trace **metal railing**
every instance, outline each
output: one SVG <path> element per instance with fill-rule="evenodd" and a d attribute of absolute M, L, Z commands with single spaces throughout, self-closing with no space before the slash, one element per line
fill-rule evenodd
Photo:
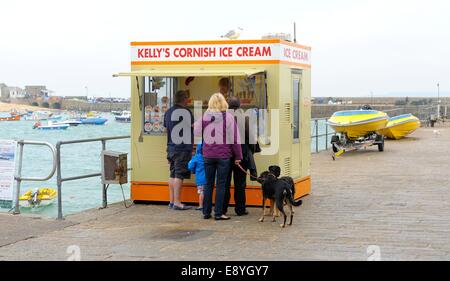
<path fill-rule="evenodd" d="M 330 118 L 312 118 L 314 129 L 312 130 L 315 132 L 311 135 L 311 139 L 315 142 L 315 151 L 317 154 L 320 150 L 319 147 L 319 139 L 325 137 L 325 150 L 328 150 L 328 136 L 331 136 L 336 134 L 333 130 L 329 130 L 328 126 L 325 122 Z M 319 134 L 319 124 L 322 120 L 325 125 L 325 133 L 323 133 Z"/>
<path fill-rule="evenodd" d="M 15 203 L 14 210 L 13 214 L 20 214 L 19 197 L 20 199 L 20 190 L 22 181 L 46 181 L 52 178 L 55 173 L 56 169 L 56 158 L 57 152 L 55 147 L 51 143 L 42 141 L 35 141 L 19 140 L 17 143 L 19 147 L 19 151 L 18 166 L 17 171 L 15 175 L 16 186 Z M 44 177 L 22 177 L 23 157 L 24 147 L 25 145 L 46 146 L 51 150 L 53 158 L 53 162 L 52 169 L 48 176 Z"/>
<path fill-rule="evenodd" d="M 85 143 L 100 142 L 102 143 L 102 151 L 106 151 L 106 142 L 113 140 L 126 139 L 131 137 L 129 136 L 118 136 L 114 137 L 109 137 L 86 139 L 66 141 L 58 141 L 56 145 L 56 149 L 57 153 L 56 155 L 57 171 L 57 178 L 58 200 L 58 214 L 57 219 L 59 220 L 63 219 L 62 206 L 62 186 L 63 182 L 78 180 L 83 179 L 97 177 L 99 177 L 103 174 L 100 172 L 63 178 L 62 176 L 61 161 L 61 146 L 65 145 Z M 102 208 L 106 208 L 107 204 L 107 188 L 105 184 L 102 184 Z"/>
<path fill-rule="evenodd" d="M 61 147 L 64 145 L 85 143 L 100 142 L 102 143 L 102 151 L 106 151 L 106 143 L 113 140 L 126 139 L 130 138 L 130 136 L 117 136 L 115 137 L 109 137 L 86 139 L 66 141 L 58 141 L 55 146 L 48 142 L 38 141 L 33 141 L 21 140 L 17 142 L 19 147 L 18 169 L 15 175 L 16 187 L 14 214 L 20 214 L 20 207 L 19 203 L 21 182 L 26 181 L 46 181 L 51 179 L 56 171 L 57 177 L 57 194 L 58 198 L 57 202 L 58 208 L 58 214 L 57 219 L 59 220 L 63 219 L 62 206 L 62 186 L 63 182 L 96 177 L 100 177 L 102 174 L 101 172 L 69 177 L 62 177 L 61 158 Z M 46 146 L 50 148 L 53 158 L 52 165 L 52 169 L 48 176 L 44 177 L 22 177 L 23 156 L 24 146 L 26 145 L 35 145 Z M 102 206 L 104 209 L 107 205 L 107 188 L 105 184 L 102 184 L 103 187 L 102 192 Z"/>

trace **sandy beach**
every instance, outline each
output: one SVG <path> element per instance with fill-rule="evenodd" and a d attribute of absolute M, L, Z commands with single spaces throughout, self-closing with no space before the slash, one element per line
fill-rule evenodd
<path fill-rule="evenodd" d="M 33 111 L 40 110 L 45 110 L 52 111 L 53 109 L 46 108 L 33 106 L 29 105 L 16 104 L 4 103 L 0 102 L 0 112 L 9 112 L 12 110 L 24 111 L 27 110 Z"/>

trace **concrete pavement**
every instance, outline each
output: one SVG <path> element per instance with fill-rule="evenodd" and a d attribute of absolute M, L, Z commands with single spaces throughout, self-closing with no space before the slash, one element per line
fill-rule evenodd
<path fill-rule="evenodd" d="M 249 208 L 250 216 L 234 217 L 229 221 L 203 220 L 196 210 L 181 212 L 168 210 L 166 206 L 150 205 L 134 205 L 126 210 L 122 203 L 111 205 L 107 210 L 91 210 L 67 217 L 64 222 L 4 214 L 0 214 L 0 260 L 66 260 L 79 251 L 81 260 L 365 260 L 369 259 L 394 260 L 450 260 L 450 175 L 449 171 L 450 153 L 450 127 L 436 128 L 422 128 L 406 139 L 386 142 L 385 152 L 378 152 L 376 147 L 346 154 L 332 162 L 329 152 L 314 154 L 312 158 L 312 194 L 304 198 L 304 204 L 296 209 L 293 226 L 283 229 L 268 219 L 263 223 L 258 222 L 259 208 Z"/>

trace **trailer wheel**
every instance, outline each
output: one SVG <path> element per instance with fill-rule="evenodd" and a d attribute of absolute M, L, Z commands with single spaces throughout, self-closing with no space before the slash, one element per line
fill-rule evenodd
<path fill-rule="evenodd" d="M 384 136 L 380 136 L 380 139 L 378 145 L 378 150 L 381 152 L 385 151 L 384 150 Z"/>

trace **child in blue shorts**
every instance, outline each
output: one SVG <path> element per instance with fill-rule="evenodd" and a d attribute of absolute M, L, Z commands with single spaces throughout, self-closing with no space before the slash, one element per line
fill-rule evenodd
<path fill-rule="evenodd" d="M 199 144 L 198 144 L 196 149 L 196 153 L 192 158 L 188 164 L 188 167 L 190 171 L 194 174 L 195 174 L 195 178 L 197 187 L 197 191 L 199 195 L 199 207 L 195 210 L 199 210 L 202 211 L 203 209 L 203 200 L 204 196 L 203 191 L 204 187 L 206 184 L 206 179 L 204 167 L 204 161 L 202 153 L 202 143 L 201 143 Z"/>

